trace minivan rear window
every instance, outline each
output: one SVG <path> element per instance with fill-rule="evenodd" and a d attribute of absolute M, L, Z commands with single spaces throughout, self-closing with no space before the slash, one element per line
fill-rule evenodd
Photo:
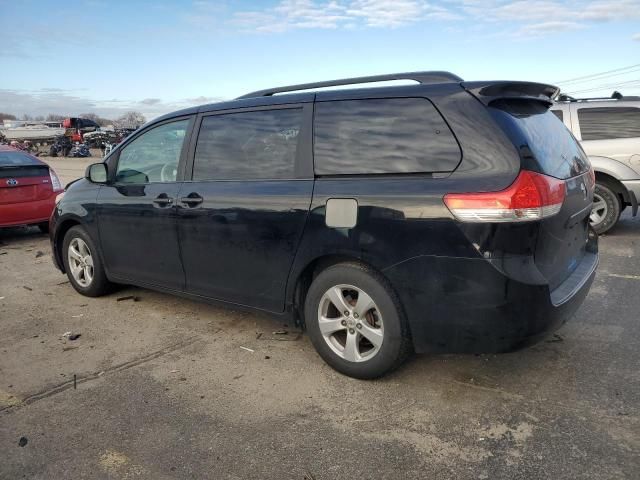
<path fill-rule="evenodd" d="M 424 98 L 391 98 L 318 102 L 315 107 L 314 140 L 314 154 L 315 172 L 319 175 L 364 174 L 387 174 L 429 172 L 450 172 L 456 168 L 461 159 L 461 150 L 453 134 L 443 118 L 430 101 Z"/>
<path fill-rule="evenodd" d="M 640 137 L 640 108 L 630 107 L 594 107 L 592 108 L 582 108 L 578 109 L 578 117 L 582 139 L 586 141 L 591 140 L 598 140 L 622 138 L 631 138 Z"/>
<path fill-rule="evenodd" d="M 572 134 L 558 118 L 544 104 L 535 101 L 517 100 L 500 100 L 491 103 L 490 111 L 495 118 L 520 152 L 522 167 L 558 178 L 563 179 L 570 178 L 587 172 L 590 167 L 588 159 L 578 142 Z"/>

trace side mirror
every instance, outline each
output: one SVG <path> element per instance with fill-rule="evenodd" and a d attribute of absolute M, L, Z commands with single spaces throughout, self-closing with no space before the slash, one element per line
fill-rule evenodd
<path fill-rule="evenodd" d="M 103 163 L 96 163 L 88 166 L 85 173 L 85 178 L 93 183 L 102 184 L 107 183 L 108 177 L 107 166 Z"/>

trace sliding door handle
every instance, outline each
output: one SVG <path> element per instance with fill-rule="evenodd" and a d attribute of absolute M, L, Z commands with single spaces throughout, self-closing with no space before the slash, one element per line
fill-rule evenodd
<path fill-rule="evenodd" d="M 192 193 L 188 195 L 188 196 L 180 198 L 180 202 L 184 205 L 190 207 L 194 207 L 202 203 L 203 203 L 203 198 L 199 195 L 195 193 Z"/>
<path fill-rule="evenodd" d="M 168 206 L 172 204 L 174 199 L 169 197 L 165 194 L 161 194 L 153 200 L 153 204 L 154 203 L 160 206 Z"/>

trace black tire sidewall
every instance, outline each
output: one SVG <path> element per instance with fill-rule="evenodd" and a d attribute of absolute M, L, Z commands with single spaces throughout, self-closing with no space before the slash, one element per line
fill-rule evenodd
<path fill-rule="evenodd" d="M 404 327 L 404 317 L 398 301 L 390 287 L 386 283 L 382 277 L 358 264 L 340 264 L 328 268 L 319 274 L 314 280 L 307 293 L 305 301 L 305 325 L 310 339 L 320 356 L 331 366 L 338 371 L 352 377 L 364 379 L 370 379 L 379 377 L 398 366 L 401 362 L 406 353 L 407 331 Z M 355 286 L 361 289 L 371 296 L 382 316 L 384 328 L 384 336 L 383 343 L 379 351 L 372 359 L 362 362 L 350 362 L 341 358 L 328 346 L 319 329 L 318 320 L 318 306 L 323 295 L 330 287 L 341 284 L 347 284 Z"/>
<path fill-rule="evenodd" d="M 601 183 L 596 183 L 595 192 L 598 195 L 607 203 L 607 214 L 604 220 L 598 224 L 592 224 L 592 226 L 598 234 L 602 234 L 610 230 L 617 222 L 621 213 L 621 208 L 620 201 L 616 193 L 608 185 Z"/>
<path fill-rule="evenodd" d="M 109 291 L 109 283 L 106 277 L 104 269 L 98 249 L 85 229 L 80 226 L 74 226 L 66 232 L 63 243 L 62 259 L 70 282 L 74 289 L 83 295 L 91 297 L 95 297 L 103 295 Z M 94 277 L 91 283 L 88 287 L 83 287 L 77 283 L 71 272 L 68 259 L 68 251 L 70 243 L 75 238 L 80 238 L 86 243 L 90 251 L 94 264 Z"/>

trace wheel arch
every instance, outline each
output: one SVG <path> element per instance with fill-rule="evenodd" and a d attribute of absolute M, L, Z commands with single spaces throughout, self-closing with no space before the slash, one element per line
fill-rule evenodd
<path fill-rule="evenodd" d="M 292 290 L 291 302 L 295 323 L 302 328 L 304 328 L 304 303 L 306 298 L 306 294 L 314 278 L 321 272 L 334 265 L 342 263 L 357 263 L 375 272 L 386 280 L 390 287 L 393 288 L 389 278 L 379 269 L 370 263 L 355 255 L 343 254 L 327 254 L 319 256 L 309 261 L 295 278 L 294 286 Z"/>
<path fill-rule="evenodd" d="M 57 264 L 63 273 L 66 273 L 64 262 L 62 256 L 62 245 L 66 234 L 73 226 L 82 225 L 82 222 L 72 216 L 63 220 L 57 226 L 53 238 L 53 252 Z"/>
<path fill-rule="evenodd" d="M 603 183 L 610 187 L 619 198 L 622 206 L 624 206 L 631 203 L 631 201 L 629 193 L 625 186 L 618 179 L 607 173 L 600 171 L 596 170 L 595 173 L 596 178 L 596 182 Z"/>

